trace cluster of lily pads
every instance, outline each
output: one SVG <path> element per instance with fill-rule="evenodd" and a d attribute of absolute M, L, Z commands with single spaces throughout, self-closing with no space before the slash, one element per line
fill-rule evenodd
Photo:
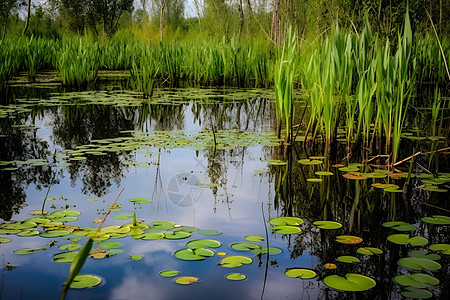
<path fill-rule="evenodd" d="M 404 288 L 401 293 L 404 297 L 419 298 L 421 299 L 430 298 L 434 295 L 426 288 L 437 285 L 441 282 L 438 279 L 426 273 L 414 273 L 410 274 L 401 274 L 394 277 L 395 281 Z M 423 250 L 412 250 L 408 252 L 408 256 L 399 259 L 398 264 L 407 269 L 413 271 L 436 271 L 442 268 L 441 264 L 437 261 L 441 259 L 440 255 Z M 390 234 L 386 240 L 399 245 L 422 246 L 427 245 L 429 241 L 426 238 L 418 236 L 411 236 L 405 233 Z M 418 229 L 415 225 L 400 221 L 384 222 L 382 225 L 393 230 L 403 232 L 409 232 Z M 433 215 L 433 216 L 420 218 L 423 222 L 434 225 L 450 225 L 450 217 L 439 215 Z M 450 244 L 432 244 L 427 249 L 433 251 L 438 251 L 443 254 L 450 255 Z"/>

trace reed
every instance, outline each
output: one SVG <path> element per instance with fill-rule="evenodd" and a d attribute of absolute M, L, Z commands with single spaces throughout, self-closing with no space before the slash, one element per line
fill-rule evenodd
<path fill-rule="evenodd" d="M 283 46 L 278 53 L 278 57 L 275 63 L 274 79 L 276 108 L 277 115 L 278 137 L 281 135 L 281 128 L 283 121 L 285 124 L 285 140 L 287 144 L 291 142 L 292 125 L 291 123 L 292 117 L 292 105 L 293 107 L 292 97 L 294 77 L 296 75 L 298 62 L 296 58 L 297 48 L 297 39 L 295 33 L 293 33 L 291 28 L 289 27 L 287 36 Z"/>
<path fill-rule="evenodd" d="M 154 50 L 150 48 L 144 48 L 140 58 L 132 60 L 132 67 L 130 71 L 131 77 L 131 87 L 135 90 L 137 90 L 143 93 L 144 98 L 151 96 L 153 91 L 155 78 L 157 75 L 159 68 L 159 62 Z"/>

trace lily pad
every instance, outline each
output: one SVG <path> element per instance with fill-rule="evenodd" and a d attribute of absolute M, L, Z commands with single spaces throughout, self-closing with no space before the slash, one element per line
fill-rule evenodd
<path fill-rule="evenodd" d="M 11 242 L 11 239 L 2 237 L 0 237 L 0 245 L 2 243 L 6 243 Z"/>
<path fill-rule="evenodd" d="M 219 235 L 222 233 L 216 230 L 200 230 L 196 232 L 202 235 L 210 236 Z"/>
<path fill-rule="evenodd" d="M 12 252 L 18 255 L 27 255 L 32 253 L 35 252 L 35 249 L 29 248 L 22 248 L 24 249 L 19 249 Z"/>
<path fill-rule="evenodd" d="M 64 253 L 59 253 L 54 255 L 53 259 L 55 262 L 62 263 L 70 263 L 74 260 L 78 253 L 79 252 L 62 252 Z"/>
<path fill-rule="evenodd" d="M 405 222 L 399 221 L 393 221 L 391 222 L 386 222 L 382 224 L 382 226 L 391 228 L 398 231 L 409 231 L 416 230 L 417 228 L 415 225 L 409 224 Z"/>
<path fill-rule="evenodd" d="M 159 273 L 162 277 L 168 277 L 166 278 L 173 277 L 177 276 L 180 272 L 175 270 L 164 270 Z"/>
<path fill-rule="evenodd" d="M 346 235 L 336 236 L 336 241 L 343 244 L 357 244 L 362 242 L 363 240 L 362 238 L 354 236 Z"/>
<path fill-rule="evenodd" d="M 442 267 L 439 263 L 432 260 L 426 258 L 416 257 L 409 257 L 405 258 L 399 258 L 398 263 L 402 266 L 411 269 L 420 271 L 423 269 L 434 271 L 438 270 Z"/>
<path fill-rule="evenodd" d="M 316 171 L 315 174 L 319 176 L 330 176 L 334 175 L 334 173 L 329 171 Z"/>
<path fill-rule="evenodd" d="M 274 227 L 271 227 L 272 230 L 277 233 L 284 234 L 293 234 L 298 233 L 302 231 L 299 227 L 291 226 L 278 226 Z"/>
<path fill-rule="evenodd" d="M 405 290 L 400 293 L 403 296 L 407 298 L 423 299 L 427 299 L 432 297 L 433 295 L 431 292 L 425 289 L 421 289 L 412 287 L 406 287 Z"/>
<path fill-rule="evenodd" d="M 398 275 L 394 277 L 394 280 L 399 284 L 405 286 L 410 286 L 416 288 L 426 288 L 430 286 L 438 285 L 441 282 L 436 278 L 427 274 L 421 273 L 414 273 L 416 274 L 408 275 Z"/>
<path fill-rule="evenodd" d="M 180 249 L 174 253 L 174 256 L 180 259 L 184 260 L 193 261 L 204 260 L 205 258 L 205 256 L 197 254 L 194 250 L 190 249 Z"/>
<path fill-rule="evenodd" d="M 165 232 L 164 234 L 164 238 L 173 240 L 176 239 L 182 239 L 190 237 L 191 235 L 190 233 L 181 231 L 177 231 L 175 232 Z"/>
<path fill-rule="evenodd" d="M 246 275 L 239 273 L 230 273 L 225 276 L 226 278 L 226 279 L 234 281 L 240 281 L 246 279 L 247 277 Z"/>
<path fill-rule="evenodd" d="M 316 226 L 321 229 L 337 229 L 342 227 L 342 224 L 339 223 L 334 221 L 317 221 L 313 223 Z"/>
<path fill-rule="evenodd" d="M 429 249 L 435 251 L 441 251 L 442 254 L 450 255 L 450 244 L 434 244 L 429 246 Z"/>
<path fill-rule="evenodd" d="M 256 249 L 260 249 L 261 247 L 260 245 L 252 243 L 244 242 L 239 242 L 237 243 L 233 243 L 230 247 L 233 249 L 240 251 L 248 251 Z"/>
<path fill-rule="evenodd" d="M 330 275 L 324 278 L 323 283 L 330 287 L 338 290 L 347 291 L 365 291 L 375 287 L 376 283 L 372 278 L 360 274 L 348 273 L 345 276 L 345 278 L 338 275 Z"/>
<path fill-rule="evenodd" d="M 270 224 L 276 226 L 283 226 L 285 225 L 298 226 L 302 224 L 303 224 L 303 220 L 297 217 L 278 217 L 270 220 L 269 221 Z"/>
<path fill-rule="evenodd" d="M 244 264 L 248 264 L 252 263 L 252 259 L 248 257 L 244 256 L 240 256 L 239 255 L 235 256 L 229 256 L 222 258 L 222 259 L 219 264 L 220 265 L 227 268 L 237 268 L 243 265 Z"/>
<path fill-rule="evenodd" d="M 405 245 L 409 244 L 413 246 L 420 246 L 425 245 L 429 242 L 426 238 L 415 236 L 416 237 L 411 237 L 407 234 L 394 234 L 387 237 L 387 240 L 396 244 Z"/>
<path fill-rule="evenodd" d="M 74 277 L 74 279 L 70 286 L 70 288 L 74 288 L 78 289 L 87 288 L 93 287 L 99 285 L 101 282 L 101 278 L 97 276 L 94 275 L 80 274 Z"/>
<path fill-rule="evenodd" d="M 357 249 L 357 253 L 365 255 L 382 254 L 383 252 L 382 250 L 378 248 L 368 247 L 362 247 Z"/>
<path fill-rule="evenodd" d="M 179 277 L 174 280 L 175 283 L 183 285 L 188 285 L 199 282 L 199 278 L 191 276 L 182 276 L 184 277 Z"/>
<path fill-rule="evenodd" d="M 118 248 L 122 246 L 122 244 L 118 242 L 114 242 L 108 241 L 110 242 L 101 242 L 97 243 L 98 246 L 105 249 L 109 249 Z"/>
<path fill-rule="evenodd" d="M 152 200 L 145 198 L 134 198 L 127 200 L 134 203 L 142 204 L 146 203 L 150 203 Z"/>
<path fill-rule="evenodd" d="M 317 275 L 315 271 L 309 269 L 297 268 L 291 268 L 293 269 L 288 269 L 285 271 L 285 275 L 288 277 L 293 278 L 310 279 L 316 277 Z"/>
<path fill-rule="evenodd" d="M 186 246 L 191 249 L 205 248 L 206 247 L 216 248 L 221 246 L 221 242 L 211 239 L 196 239 L 198 240 L 193 240 L 187 243 Z"/>
<path fill-rule="evenodd" d="M 438 225 L 450 225 L 450 217 L 446 216 L 438 215 L 434 215 L 431 217 L 425 217 L 421 218 L 422 221 L 428 223 Z"/>
<path fill-rule="evenodd" d="M 436 260 L 440 260 L 441 258 L 438 254 L 432 253 L 428 253 L 427 251 L 423 250 L 412 250 L 414 251 L 410 251 L 408 254 L 409 257 L 420 257 L 430 259 L 436 261 Z"/>
<path fill-rule="evenodd" d="M 144 257 L 140 255 L 130 255 L 130 258 L 134 261 L 138 261 L 142 259 Z"/>
<path fill-rule="evenodd" d="M 264 241 L 265 238 L 261 236 L 247 236 L 243 238 L 248 241 L 257 242 Z"/>
<path fill-rule="evenodd" d="M 119 214 L 112 217 L 113 218 L 119 220 L 124 220 L 133 218 L 133 214 L 127 213 L 123 213 L 125 214 Z"/>
<path fill-rule="evenodd" d="M 275 247 L 268 247 L 270 248 L 265 247 L 261 247 L 261 248 L 251 250 L 256 254 L 259 255 L 259 254 L 264 255 L 268 253 L 270 254 L 268 255 L 275 255 L 279 254 L 283 252 L 282 249 Z"/>
<path fill-rule="evenodd" d="M 348 263 L 356 263 L 361 261 L 356 257 L 352 256 L 340 256 L 336 258 L 338 259 L 337 260 L 341 262 Z"/>
<path fill-rule="evenodd" d="M 337 267 L 337 265 L 333 263 L 325 263 L 324 266 L 324 268 L 329 269 L 336 269 Z"/>

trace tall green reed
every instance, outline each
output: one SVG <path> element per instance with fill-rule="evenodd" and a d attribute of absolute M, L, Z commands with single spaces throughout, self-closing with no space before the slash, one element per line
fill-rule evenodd
<path fill-rule="evenodd" d="M 291 142 L 292 125 L 291 123 L 292 117 L 292 105 L 293 107 L 292 97 L 294 77 L 297 71 L 298 60 L 296 59 L 297 47 L 297 39 L 295 33 L 293 33 L 291 27 L 289 27 L 288 32 L 283 47 L 279 50 L 277 59 L 275 63 L 274 79 L 275 89 L 275 95 L 277 119 L 277 126 L 278 138 L 281 134 L 281 128 L 283 121 L 285 124 L 285 140 L 287 144 Z"/>

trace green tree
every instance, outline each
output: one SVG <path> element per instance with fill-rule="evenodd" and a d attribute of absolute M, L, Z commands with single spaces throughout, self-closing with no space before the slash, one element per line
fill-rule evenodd
<path fill-rule="evenodd" d="M 12 13 L 19 9 L 20 6 L 24 4 L 23 1 L 13 0 L 0 0 L 0 17 L 3 23 L 3 29 L 2 40 L 3 40 L 6 34 L 7 29 L 8 25 L 8 21 L 11 14 Z"/>
<path fill-rule="evenodd" d="M 92 26 L 96 29 L 97 27 L 97 21 L 101 26 L 103 34 L 105 34 L 108 36 L 112 36 L 118 29 L 119 21 L 121 17 L 124 12 L 128 12 L 132 13 L 133 9 L 133 0 L 88 0 L 88 16 Z"/>

